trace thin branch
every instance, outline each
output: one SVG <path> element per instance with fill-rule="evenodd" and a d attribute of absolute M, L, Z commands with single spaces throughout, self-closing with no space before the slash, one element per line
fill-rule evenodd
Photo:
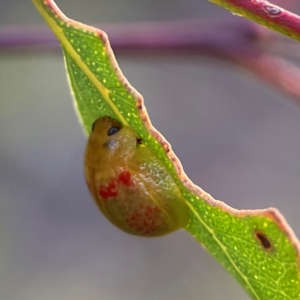
<path fill-rule="evenodd" d="M 233 13 L 254 21 L 268 28 L 281 33 L 294 39 L 300 41 L 300 18 L 299 16 L 288 11 L 267 1 L 261 0 L 207 0 L 229 10 Z"/>
<path fill-rule="evenodd" d="M 156 52 L 165 53 L 206 55 L 239 66 L 276 87 L 278 89 L 294 97 L 295 101 L 300 105 L 300 69 L 279 57 L 268 53 L 272 46 L 278 39 L 278 35 L 261 26 L 241 18 L 220 20 L 195 20 L 164 22 L 155 22 L 132 24 L 100 25 L 100 27 L 107 32 L 114 50 L 128 53 L 139 52 Z M 0 31 L 0 51 L 10 53 L 18 53 L 25 50 L 30 51 L 37 47 L 47 51 L 54 51 L 61 48 L 52 32 L 45 27 L 35 26 L 37 27 L 3 27 Z"/>
<path fill-rule="evenodd" d="M 227 51 L 242 47 L 244 43 L 248 44 L 258 40 L 267 40 L 273 37 L 273 33 L 256 24 L 240 18 L 235 19 L 215 20 L 194 20 L 163 22 L 148 22 L 128 24 L 121 24 L 96 26 L 107 32 L 111 43 L 115 50 L 136 51 L 175 51 L 182 50 L 186 51 L 205 52 L 213 51 L 215 48 L 225 48 Z M 16 26 L 0 27 L 0 51 L 16 51 L 28 49 L 30 50 L 34 47 L 42 47 L 49 51 L 60 48 L 59 44 L 52 32 L 47 27 L 35 26 L 22 27 Z"/>
<path fill-rule="evenodd" d="M 256 76 L 266 81 L 272 85 L 279 90 L 293 97 L 294 101 L 298 104 L 300 104 L 300 88 L 299 84 L 300 80 L 300 69 L 292 64 L 276 56 L 265 54 L 261 54 L 260 56 L 254 57 L 246 56 L 248 57 L 236 57 L 236 63 L 242 67 L 244 67 L 246 71 L 250 71 L 252 73 Z"/>

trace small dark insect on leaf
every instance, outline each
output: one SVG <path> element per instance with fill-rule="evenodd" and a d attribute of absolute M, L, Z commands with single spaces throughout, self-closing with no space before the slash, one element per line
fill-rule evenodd
<path fill-rule="evenodd" d="M 265 250 L 270 250 L 272 249 L 272 245 L 270 240 L 269 239 L 264 233 L 257 231 L 255 232 L 255 236 Z"/>

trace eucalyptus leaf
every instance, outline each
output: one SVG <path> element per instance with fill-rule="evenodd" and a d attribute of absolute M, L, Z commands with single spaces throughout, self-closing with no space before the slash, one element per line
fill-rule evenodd
<path fill-rule="evenodd" d="M 52 0 L 33 0 L 35 5 L 60 42 L 63 50 L 69 80 L 75 101 L 75 106 L 86 133 L 89 134 L 93 122 L 98 118 L 105 115 L 115 118 L 123 124 L 131 127 L 143 140 L 146 146 L 151 148 L 157 157 L 177 183 L 184 197 L 190 212 L 190 218 L 189 223 L 185 229 L 197 239 L 240 283 L 251 298 L 264 300 L 273 299 L 300 299 L 299 262 L 299 242 L 281 214 L 277 210 L 272 208 L 263 210 L 236 210 L 213 198 L 191 182 L 186 176 L 178 159 L 173 152 L 170 145 L 158 131 L 152 126 L 144 105 L 142 96 L 130 85 L 121 72 L 110 47 L 109 40 L 103 31 L 72 20 L 65 17 Z"/>

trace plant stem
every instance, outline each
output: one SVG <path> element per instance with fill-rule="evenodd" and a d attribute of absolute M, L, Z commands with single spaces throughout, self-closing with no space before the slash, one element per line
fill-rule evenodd
<path fill-rule="evenodd" d="M 290 37 L 299 41 L 300 41 L 300 18 L 299 16 L 288 11 L 267 1 L 261 0 L 207 0 L 229 10 L 233 13 L 251 20 L 264 26 L 270 29 L 274 30 Z"/>

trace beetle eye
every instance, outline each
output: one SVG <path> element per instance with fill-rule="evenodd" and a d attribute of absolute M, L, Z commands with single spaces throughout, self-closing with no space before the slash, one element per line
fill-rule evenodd
<path fill-rule="evenodd" d="M 116 126 L 113 126 L 109 128 L 107 133 L 109 136 L 113 135 L 119 131 L 120 129 L 120 128 Z"/>

